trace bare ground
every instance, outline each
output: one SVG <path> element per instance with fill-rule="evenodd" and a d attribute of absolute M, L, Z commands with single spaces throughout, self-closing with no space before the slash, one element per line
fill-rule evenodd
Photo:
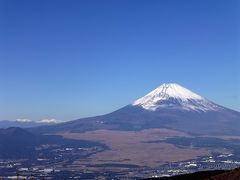
<path fill-rule="evenodd" d="M 80 166 L 86 164 L 96 165 L 101 164 L 127 164 L 150 167 L 153 168 L 158 166 L 167 162 L 174 162 L 187 160 L 194 159 L 200 156 L 210 155 L 211 152 L 209 150 L 202 148 L 197 149 L 185 148 L 181 148 L 177 147 L 172 144 L 162 142 L 150 143 L 145 143 L 148 141 L 156 141 L 165 139 L 169 137 L 177 137 L 181 136 L 186 137 L 190 136 L 182 132 L 177 131 L 168 129 L 146 129 L 148 130 L 136 131 L 123 131 L 105 130 L 101 130 L 91 131 L 83 133 L 72 133 L 68 132 L 60 133 L 59 134 L 66 138 L 73 139 L 89 140 L 101 142 L 107 145 L 110 149 L 93 155 L 83 160 L 76 160 L 74 165 Z"/>

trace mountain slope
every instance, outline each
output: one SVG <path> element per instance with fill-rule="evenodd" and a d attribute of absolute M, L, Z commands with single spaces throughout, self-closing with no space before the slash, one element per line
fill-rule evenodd
<path fill-rule="evenodd" d="M 38 141 L 37 137 L 31 133 L 20 128 L 19 128 L 11 127 L 13 128 L 1 129 L 0 130 L 0 158 L 5 158 L 5 157 L 9 158 L 16 157 L 25 157 L 26 155 L 30 156 L 34 156 L 35 151 L 34 146 L 37 145 Z"/>
<path fill-rule="evenodd" d="M 192 92 L 191 91 L 176 84 L 163 84 L 156 89 L 145 96 L 135 101 L 131 104 L 111 113 L 105 115 L 81 119 L 60 124 L 52 126 L 46 126 L 34 129 L 35 130 L 41 133 L 45 133 L 63 131 L 81 132 L 99 129 L 128 130 L 140 130 L 148 128 L 168 128 L 183 131 L 194 134 L 203 135 L 240 135 L 240 113 L 221 106 L 214 103 Z"/>

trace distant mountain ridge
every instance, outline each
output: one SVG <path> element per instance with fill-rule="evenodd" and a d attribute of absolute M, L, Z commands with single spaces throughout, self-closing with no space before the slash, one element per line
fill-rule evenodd
<path fill-rule="evenodd" d="M 0 128 L 4 128 L 15 127 L 27 128 L 39 126 L 43 125 L 44 124 L 33 122 L 21 122 L 17 121 L 5 120 L 1 120 L 0 123 Z"/>
<path fill-rule="evenodd" d="M 28 128 L 40 126 L 47 125 L 52 125 L 57 123 L 51 122 L 44 122 L 34 121 L 28 120 L 30 121 L 13 120 L 0 120 L 0 128 L 8 128 L 13 127 Z"/>
<path fill-rule="evenodd" d="M 101 129 L 122 130 L 135 131 L 150 128 L 168 128 L 194 134 L 203 135 L 240 135 L 240 113 L 216 104 L 179 85 L 174 83 L 164 84 L 145 96 L 122 108 L 111 113 L 105 115 L 93 117 L 85 118 L 56 125 L 34 128 L 37 132 L 42 133 L 57 132 L 61 131 L 82 132 L 93 130 Z"/>

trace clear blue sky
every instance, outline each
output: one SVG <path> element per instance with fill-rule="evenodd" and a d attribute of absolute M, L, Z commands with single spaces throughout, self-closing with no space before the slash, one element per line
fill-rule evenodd
<path fill-rule="evenodd" d="M 53 118 L 61 120 L 69 120 L 106 113 L 110 112 L 128 104 L 152 90 L 161 84 L 167 82 L 175 82 L 215 102 L 230 108 L 240 111 L 240 30 L 239 0 L 118 0 L 33 0 L 0 0 L 0 119 L 8 119 L 27 118 L 35 120 L 46 118 Z"/>

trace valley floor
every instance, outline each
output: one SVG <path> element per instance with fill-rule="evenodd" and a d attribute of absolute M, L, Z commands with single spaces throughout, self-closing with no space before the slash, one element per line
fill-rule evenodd
<path fill-rule="evenodd" d="M 17 175 L 24 177 L 33 177 L 37 179 L 45 178 L 46 179 L 111 179 L 139 179 L 151 177 L 158 177 L 171 176 L 201 171 L 221 169 L 233 169 L 240 166 L 240 143 L 239 139 L 227 139 L 212 137 L 195 137 L 185 133 L 168 129 L 148 129 L 140 131 L 124 131 L 104 130 L 90 131 L 83 133 L 73 133 L 71 132 L 57 133 L 65 138 L 64 143 L 70 140 L 75 144 L 70 143 L 62 146 L 50 145 L 42 145 L 37 148 L 37 158 L 23 159 L 0 159 L 0 178 L 13 178 Z M 77 144 L 75 140 L 85 140 L 85 147 Z M 91 145 L 87 145 L 88 142 L 93 142 Z"/>

